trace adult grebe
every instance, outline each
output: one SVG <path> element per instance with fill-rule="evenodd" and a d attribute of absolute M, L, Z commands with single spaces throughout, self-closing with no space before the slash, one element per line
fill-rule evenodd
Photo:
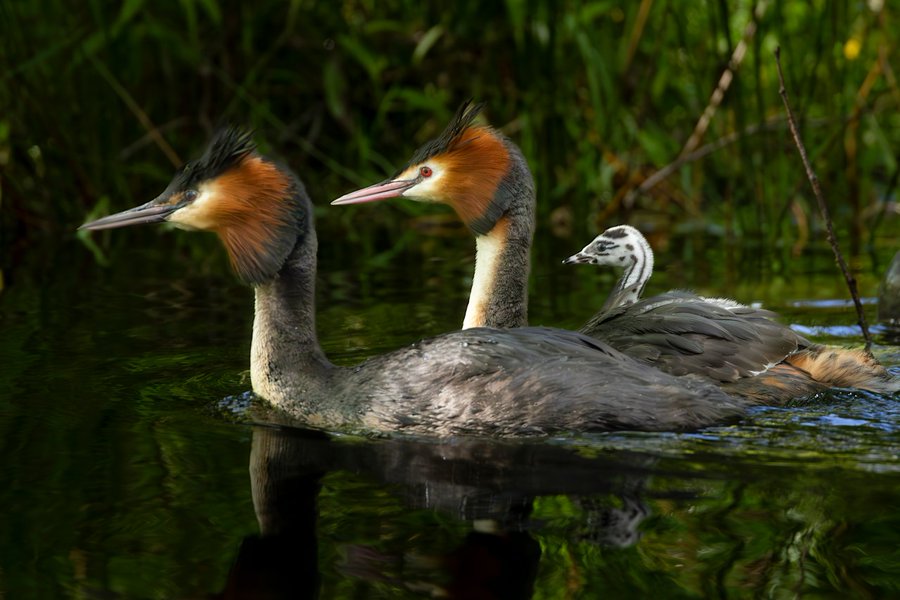
<path fill-rule="evenodd" d="M 620 429 L 667 430 L 699 427 L 740 415 L 745 404 L 706 382 L 673 377 L 637 362 L 602 343 L 577 333 L 546 328 L 499 330 L 479 328 L 438 336 L 351 367 L 336 367 L 327 360 L 316 339 L 314 292 L 317 244 L 311 204 L 302 184 L 287 168 L 259 155 L 249 136 L 229 128 L 217 134 L 201 158 L 182 167 L 161 196 L 141 206 L 82 225 L 82 229 L 94 230 L 167 221 L 187 229 L 213 231 L 219 236 L 240 279 L 254 286 L 256 302 L 251 353 L 251 382 L 256 393 L 304 425 L 329 429 L 388 432 L 400 431 L 442 436 L 460 434 L 523 436 L 558 432 Z"/>
<path fill-rule="evenodd" d="M 865 352 L 812 346 L 789 328 L 763 317 L 761 321 L 684 292 L 672 292 L 597 315 L 581 331 L 604 341 L 639 360 L 678 375 L 689 373 L 703 375 L 757 401 L 780 403 L 833 386 L 861 388 L 881 392 L 894 391 L 900 383 Z M 483 105 L 463 104 L 440 137 L 424 145 L 392 179 L 340 196 L 331 204 L 354 204 L 402 196 L 408 199 L 449 204 L 476 236 L 476 268 L 463 327 L 519 327 L 527 324 L 527 283 L 530 247 L 534 228 L 535 193 L 532 177 L 520 150 L 509 139 L 490 127 L 472 125 Z M 728 361 L 722 359 L 723 348 L 728 348 Z"/>
<path fill-rule="evenodd" d="M 528 277 L 530 266 L 530 251 L 535 225 L 535 194 L 534 183 L 526 161 L 518 147 L 506 137 L 491 128 L 470 125 L 484 105 L 467 102 L 462 104 L 442 134 L 417 150 L 407 165 L 389 180 L 345 195 L 333 201 L 333 205 L 354 204 L 402 196 L 419 201 L 449 204 L 476 236 L 476 267 L 463 327 L 522 327 L 527 325 Z"/>

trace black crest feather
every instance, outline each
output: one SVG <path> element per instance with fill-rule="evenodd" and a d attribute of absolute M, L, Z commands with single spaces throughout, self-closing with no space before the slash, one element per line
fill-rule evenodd
<path fill-rule="evenodd" d="M 246 157 L 256 152 L 256 146 L 253 140 L 253 132 L 235 127 L 225 127 L 217 130 L 203 154 L 199 159 L 186 163 L 176 174 L 167 188 L 166 193 L 195 187 L 202 182 L 214 179 L 240 163 Z"/>
<path fill-rule="evenodd" d="M 195 168 L 209 179 L 220 175 L 241 162 L 245 158 L 256 151 L 256 146 L 253 140 L 252 132 L 233 127 L 226 127 L 217 131 L 204 153 L 198 161 Z"/>
<path fill-rule="evenodd" d="M 446 151 L 456 143 L 462 134 L 471 124 L 484 107 L 484 103 L 473 103 L 471 98 L 461 104 L 453 118 L 440 135 L 436 138 L 426 143 L 415 152 L 410 161 L 398 174 L 410 166 L 418 164 Z"/>

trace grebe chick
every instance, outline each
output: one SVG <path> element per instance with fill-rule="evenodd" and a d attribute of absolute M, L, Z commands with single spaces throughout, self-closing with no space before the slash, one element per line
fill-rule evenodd
<path fill-rule="evenodd" d="M 251 351 L 251 379 L 254 392 L 290 417 L 308 426 L 346 431 L 411 433 L 442 436 L 465 434 L 500 436 L 530 436 L 561 432 L 622 429 L 645 430 L 676 430 L 718 423 L 742 414 L 745 404 L 704 381 L 673 377 L 640 363 L 580 333 L 546 328 L 499 330 L 476 328 L 435 337 L 350 367 L 336 367 L 324 355 L 316 336 L 314 294 L 317 243 L 312 206 L 301 182 L 286 168 L 258 154 L 250 136 L 230 128 L 217 134 L 201 158 L 182 167 L 161 196 L 139 207 L 84 224 L 81 229 L 94 230 L 167 221 L 186 229 L 217 232 L 239 278 L 253 286 L 256 300 Z"/>
<path fill-rule="evenodd" d="M 654 255 L 650 244 L 639 230 L 629 225 L 618 225 L 605 230 L 579 252 L 563 260 L 562 264 L 589 264 L 622 268 L 624 273 L 617 282 L 600 311 L 601 314 L 613 308 L 628 306 L 637 302 L 640 298 L 653 272 L 654 264 Z M 731 310 L 747 309 L 748 307 L 729 298 L 696 296 L 704 302 Z"/>
<path fill-rule="evenodd" d="M 754 401 L 779 404 L 832 386 L 855 387 L 882 392 L 900 387 L 870 356 L 860 351 L 839 350 L 819 351 L 788 327 L 771 321 L 769 312 L 705 300 L 687 292 L 672 292 L 600 313 L 581 330 L 640 361 L 675 374 L 697 374 L 731 388 Z M 482 106 L 464 103 L 440 136 L 422 146 L 393 178 L 341 196 L 331 204 L 354 204 L 398 197 L 450 205 L 476 237 L 475 273 L 463 327 L 520 327 L 527 324 L 527 286 L 535 213 L 535 187 L 526 162 L 517 146 L 494 128 L 472 124 Z"/>
<path fill-rule="evenodd" d="M 621 225 L 607 229 L 579 252 L 563 260 L 563 264 L 589 264 L 621 268 L 625 271 L 614 287 L 601 310 L 603 312 L 615 307 L 632 305 L 638 301 L 653 271 L 654 257 L 651 247 L 644 236 L 634 227 L 627 225 Z"/>
<path fill-rule="evenodd" d="M 583 332 L 608 342 L 614 347 L 634 357 L 649 353 L 655 365 L 672 374 L 701 373 L 722 384 L 727 391 L 766 401 L 785 389 L 802 396 L 825 386 L 863 379 L 859 386 L 886 394 L 900 389 L 900 382 L 864 352 L 829 348 L 811 343 L 776 321 L 777 315 L 771 311 L 750 307 L 727 298 L 698 296 L 689 292 L 674 290 L 637 304 L 653 269 L 653 252 L 645 237 L 634 227 L 621 225 L 606 230 L 580 252 L 562 262 L 571 263 L 623 266 L 625 271 L 600 311 L 582 328 Z M 654 340 L 643 335 L 649 328 L 658 334 Z M 779 354 L 793 347 L 797 348 L 779 360 Z M 765 369 L 757 370 L 756 366 L 768 360 Z M 711 324 L 720 327 L 719 332 L 710 328 Z"/>

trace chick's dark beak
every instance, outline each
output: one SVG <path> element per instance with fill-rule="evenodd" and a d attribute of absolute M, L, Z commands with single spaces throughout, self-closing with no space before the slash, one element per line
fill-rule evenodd
<path fill-rule="evenodd" d="M 591 264 L 591 258 L 580 252 L 563 260 L 561 264 Z"/>
<path fill-rule="evenodd" d="M 168 197 L 159 197 L 140 206 L 85 223 L 77 229 L 82 230 L 102 230 L 140 224 L 157 223 L 165 221 L 169 215 L 181 207 L 181 203 L 170 203 Z"/>
<path fill-rule="evenodd" d="M 387 199 L 400 196 L 403 192 L 420 182 L 419 178 L 401 180 L 400 179 L 390 180 L 369 186 L 344 195 L 331 202 L 332 205 L 343 205 L 369 202 Z"/>

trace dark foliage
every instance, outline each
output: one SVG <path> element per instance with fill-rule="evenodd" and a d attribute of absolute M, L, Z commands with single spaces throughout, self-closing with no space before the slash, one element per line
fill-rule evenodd
<path fill-rule="evenodd" d="M 627 221 L 651 230 L 666 230 L 673 221 L 729 240 L 752 234 L 774 246 L 801 248 L 817 235 L 818 220 L 784 122 L 772 52 L 780 43 L 789 86 L 808 146 L 834 211 L 839 235 L 851 237 L 850 254 L 863 250 L 870 236 L 896 226 L 897 147 L 900 136 L 900 94 L 895 77 L 896 19 L 888 2 L 775 2 L 756 12 L 757 4 L 730 0 L 700 2 L 538 1 L 423 3 L 390 1 L 220 3 L 207 0 L 171 3 L 43 0 L 0 5 L 0 168 L 2 172 L 2 229 L 6 247 L 48 233 L 69 232 L 88 215 L 124 208 L 153 198 L 183 157 L 195 153 L 223 121 L 257 129 L 263 152 L 281 154 L 307 183 L 318 206 L 352 187 L 381 180 L 409 158 L 415 148 L 438 134 L 462 99 L 475 98 L 486 103 L 485 118 L 521 145 L 533 168 L 539 192 L 539 226 L 582 240 L 611 223 Z M 320 226 L 365 237 L 369 227 L 402 228 L 394 211 L 329 211 Z M 684 147 L 743 37 L 748 52 L 733 68 L 734 78 L 692 150 Z M 679 158 L 687 160 L 645 193 L 633 193 L 650 175 Z M 398 209 L 415 214 L 432 208 L 397 202 Z M 751 22 L 756 34 L 743 34 Z"/>

